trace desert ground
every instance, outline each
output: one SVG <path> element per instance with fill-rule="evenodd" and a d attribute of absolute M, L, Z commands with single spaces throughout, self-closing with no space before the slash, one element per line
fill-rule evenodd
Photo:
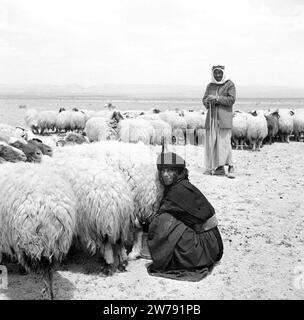
<path fill-rule="evenodd" d="M 154 299 L 295 299 L 304 299 L 304 174 L 303 170 L 304 142 L 266 144 L 259 153 L 248 150 L 233 150 L 236 173 L 236 180 L 225 177 L 209 176 L 203 174 L 203 148 L 195 146 L 178 146 L 170 148 L 186 158 L 190 174 L 190 181 L 202 191 L 215 208 L 224 244 L 224 254 L 222 259 L 209 275 L 199 282 L 186 282 L 154 277 L 148 274 L 146 268 L 150 261 L 143 259 L 130 261 L 126 272 L 116 273 L 112 276 L 106 277 L 100 274 L 98 261 L 92 257 L 74 256 L 66 260 L 54 272 L 54 289 L 55 299 L 139 299 L 143 300 Z M 8 262 L 8 288 L 0 290 L 0 299 L 41 299 L 42 282 L 38 276 L 20 274 L 17 265 Z"/>

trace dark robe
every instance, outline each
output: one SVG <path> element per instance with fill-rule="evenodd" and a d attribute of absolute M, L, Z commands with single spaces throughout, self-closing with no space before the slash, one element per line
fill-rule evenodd
<path fill-rule="evenodd" d="M 215 212 L 212 206 L 201 192 L 196 187 L 191 184 L 187 178 L 182 178 L 172 185 L 166 188 L 158 213 L 149 226 L 148 239 L 148 245 L 153 263 L 148 266 L 148 272 L 152 275 L 165 277 L 179 280 L 198 281 L 205 277 L 212 268 L 215 263 L 221 259 L 223 252 L 223 243 L 218 229 L 216 225 L 206 231 L 206 221 L 212 217 L 214 218 Z"/>

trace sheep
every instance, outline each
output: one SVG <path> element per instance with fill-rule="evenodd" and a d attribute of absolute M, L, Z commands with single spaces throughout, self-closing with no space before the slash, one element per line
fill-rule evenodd
<path fill-rule="evenodd" d="M 186 121 L 187 125 L 186 140 L 189 143 L 195 144 L 199 144 L 200 138 L 202 138 L 203 133 L 203 129 L 205 129 L 205 127 L 206 115 L 198 112 L 192 111 L 184 111 L 183 109 L 183 116 Z"/>
<path fill-rule="evenodd" d="M 296 110 L 293 119 L 293 127 L 295 139 L 296 141 L 300 141 L 301 137 L 304 133 L 304 109 L 299 109 L 301 110 Z"/>
<path fill-rule="evenodd" d="M 4 142 L 0 142 L 0 163 L 9 162 L 13 162 L 26 161 L 27 158 L 26 157 L 24 153 L 20 150 L 9 145 Z"/>
<path fill-rule="evenodd" d="M 278 133 L 281 140 L 283 143 L 284 141 L 288 143 L 291 135 L 293 131 L 293 117 L 294 113 L 292 110 L 284 109 L 279 109 L 279 133 Z"/>
<path fill-rule="evenodd" d="M 25 114 L 25 122 L 27 126 L 31 129 L 34 134 L 38 134 L 38 111 L 35 109 L 28 109 Z"/>
<path fill-rule="evenodd" d="M 274 112 L 265 115 L 266 120 L 267 122 L 268 134 L 266 140 L 270 143 L 268 144 L 272 144 L 272 140 L 277 136 L 279 129 L 279 119 L 280 117 L 278 111 L 274 111 Z"/>
<path fill-rule="evenodd" d="M 79 238 L 82 245 L 93 255 L 100 251 L 106 262 L 106 266 L 103 270 L 105 274 L 112 274 L 118 268 L 123 271 L 128 258 L 124 252 L 123 246 L 127 239 L 130 222 L 133 220 L 134 207 L 132 194 L 129 186 L 120 172 L 94 159 L 75 157 L 68 155 L 64 157 L 61 153 L 61 156 L 43 163 L 46 169 L 51 168 L 71 183 L 77 199 L 77 216 L 76 233 Z"/>
<path fill-rule="evenodd" d="M 89 141 L 91 142 L 105 140 L 109 140 L 116 139 L 117 137 L 117 133 L 111 126 L 108 119 L 100 117 L 92 117 L 94 118 L 90 118 L 87 122 L 84 130 Z"/>
<path fill-rule="evenodd" d="M 42 136 L 45 132 L 46 131 L 54 131 L 56 126 L 57 118 L 57 112 L 53 111 L 45 110 L 47 111 L 40 111 L 37 116 L 37 123 L 38 131 L 40 128 L 40 133 Z"/>
<path fill-rule="evenodd" d="M 53 151 L 51 147 L 46 144 L 43 143 L 40 139 L 34 138 L 35 139 L 28 140 L 28 144 L 31 144 L 39 148 L 43 155 L 46 155 L 52 157 L 53 153 Z"/>
<path fill-rule="evenodd" d="M 59 150 L 55 156 L 60 158 L 68 156 L 89 157 L 87 158 L 97 159 L 100 163 L 104 163 L 121 172 L 128 183 L 130 187 L 134 201 L 134 212 L 135 220 L 131 223 L 134 227 L 135 241 L 133 248 L 129 255 L 130 260 L 137 258 L 140 254 L 141 245 L 142 229 L 143 225 L 148 224 L 157 212 L 163 192 L 163 188 L 158 179 L 158 173 L 156 165 L 157 154 L 153 152 L 150 148 L 142 143 L 134 144 L 124 143 L 116 141 L 102 141 L 94 144 L 80 145 L 72 147 L 68 146 Z"/>
<path fill-rule="evenodd" d="M 63 132 L 71 131 L 71 123 L 70 119 L 72 118 L 73 114 L 74 111 L 62 109 L 62 107 L 59 111 L 58 115 L 57 113 L 56 126 L 57 132 L 58 132 L 65 131 Z"/>
<path fill-rule="evenodd" d="M 44 285 L 43 293 L 48 294 L 51 299 L 54 297 L 52 283 L 53 275 L 53 270 L 56 264 L 61 261 L 68 252 L 71 245 L 76 225 L 76 200 L 73 192 L 69 184 L 63 179 L 53 172 L 32 164 L 19 163 L 17 164 L 5 164 L 0 167 L 0 252 L 16 260 L 27 270 L 25 271 L 43 275 Z"/>
<path fill-rule="evenodd" d="M 243 146 L 245 141 L 247 137 L 247 122 L 248 114 L 244 112 L 235 111 L 233 114 L 232 136 L 232 139 L 238 150 L 239 146 L 241 150 L 243 150 Z"/>
<path fill-rule="evenodd" d="M 155 130 L 149 121 L 141 119 L 125 119 L 119 122 L 119 127 L 118 134 L 120 141 L 124 142 L 128 142 L 135 143 L 141 141 L 145 144 L 154 144 L 155 142 Z"/>
<path fill-rule="evenodd" d="M 172 139 L 174 143 L 181 144 L 185 144 L 186 142 L 186 136 L 187 124 L 185 119 L 174 112 L 167 111 L 165 112 L 159 113 L 159 117 L 164 121 L 165 121 L 170 124 L 170 125 L 172 129 Z"/>
<path fill-rule="evenodd" d="M 16 140 L 22 141 L 22 142 L 26 143 L 26 141 L 27 140 L 23 139 L 27 137 L 26 133 L 22 130 L 19 129 L 19 127 L 17 128 L 10 125 L 0 123 L 0 141 L 3 141 L 7 143 L 13 142 Z"/>
<path fill-rule="evenodd" d="M 172 130 L 170 125 L 164 121 L 159 119 L 160 120 L 151 120 L 149 121 L 150 123 L 153 127 L 155 131 L 154 142 L 156 144 L 160 145 L 164 140 L 164 143 L 166 146 L 172 142 Z"/>
<path fill-rule="evenodd" d="M 89 142 L 85 135 L 85 133 L 80 134 L 80 133 L 69 132 L 62 138 L 56 141 L 56 146 L 60 146 L 71 145 L 87 143 Z"/>
<path fill-rule="evenodd" d="M 39 148 L 35 145 L 31 143 L 24 143 L 19 141 L 15 141 L 15 142 L 9 144 L 12 146 L 23 151 L 27 158 L 27 162 L 31 162 L 40 163 L 42 160 L 43 155 Z"/>
<path fill-rule="evenodd" d="M 259 115 L 255 112 L 247 114 L 247 138 L 249 141 L 253 151 L 258 150 L 256 151 L 260 151 L 260 147 L 262 146 L 263 140 L 267 137 L 268 131 L 267 126 L 267 122 L 264 115 Z"/>
<path fill-rule="evenodd" d="M 77 111 L 73 110 L 70 120 L 71 125 L 70 126 L 72 131 L 83 132 L 87 119 L 85 113 L 81 111 Z"/>

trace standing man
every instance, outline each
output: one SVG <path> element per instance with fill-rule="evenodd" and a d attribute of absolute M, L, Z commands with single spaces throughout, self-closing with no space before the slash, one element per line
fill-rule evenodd
<path fill-rule="evenodd" d="M 236 91 L 234 83 L 225 76 L 225 66 L 216 65 L 212 67 L 211 74 L 211 81 L 207 87 L 202 101 L 204 105 L 208 110 L 205 126 L 206 130 L 205 158 L 206 174 L 219 175 L 225 175 L 225 165 L 228 165 L 228 172 L 227 176 L 230 178 L 234 178 L 234 169 L 232 159 L 231 134 L 232 128 L 232 116 L 233 118 L 232 108 L 236 98 Z"/>

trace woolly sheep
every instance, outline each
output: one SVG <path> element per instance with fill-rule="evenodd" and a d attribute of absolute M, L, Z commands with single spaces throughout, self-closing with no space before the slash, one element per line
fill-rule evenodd
<path fill-rule="evenodd" d="M 73 111 L 71 115 L 70 124 L 71 122 L 70 126 L 72 131 L 76 130 L 77 132 L 81 132 L 84 130 L 87 119 L 85 113 L 84 113 L 81 111 Z"/>
<path fill-rule="evenodd" d="M 89 142 L 83 132 L 83 134 L 71 132 L 69 132 L 56 142 L 56 146 L 60 145 L 61 146 L 67 145 L 71 145 L 87 143 Z"/>
<path fill-rule="evenodd" d="M 74 111 L 68 110 L 63 110 L 57 114 L 56 127 L 57 131 L 60 132 L 62 131 L 66 132 L 71 130 L 71 122 L 70 120 L 73 115 Z"/>
<path fill-rule="evenodd" d="M 56 126 L 57 116 L 58 116 L 57 112 L 53 111 L 46 110 L 44 111 L 40 111 L 37 116 L 37 123 L 38 131 L 40 128 L 40 134 L 43 135 L 45 131 L 54 131 Z"/>
<path fill-rule="evenodd" d="M 48 293 L 50 298 L 53 299 L 52 277 L 54 265 L 61 260 L 67 254 L 71 245 L 76 223 L 76 200 L 73 192 L 69 184 L 59 176 L 50 171 L 44 170 L 42 167 L 31 164 L 19 164 L 5 164 L 0 167 L 0 253 L 5 254 L 18 261 L 23 266 L 27 272 L 42 274 L 45 284 L 44 293 Z"/>
<path fill-rule="evenodd" d="M 153 127 L 149 121 L 141 119 L 125 119 L 121 121 L 120 120 L 119 125 L 118 134 L 119 138 L 122 142 L 126 142 L 135 143 L 141 141 L 145 144 L 154 144 L 155 142 L 155 131 Z"/>
<path fill-rule="evenodd" d="M 295 112 L 293 119 L 293 127 L 295 139 L 296 141 L 300 141 L 302 134 L 304 134 L 304 109 L 296 109 Z"/>
<path fill-rule="evenodd" d="M 183 110 L 183 116 L 186 121 L 187 124 L 186 139 L 187 142 L 193 144 L 199 144 L 200 140 L 201 142 L 205 126 L 206 115 L 198 112 L 192 111 L 187 111 Z"/>
<path fill-rule="evenodd" d="M 111 125 L 109 120 L 105 118 L 99 117 L 92 117 L 94 118 L 90 118 L 87 122 L 84 130 L 89 141 L 92 142 L 105 140 L 109 140 L 116 139 L 117 137 L 117 133 Z"/>
<path fill-rule="evenodd" d="M 28 109 L 25 114 L 25 122 L 27 126 L 31 129 L 34 134 L 38 134 L 38 111 L 35 109 Z"/>
<path fill-rule="evenodd" d="M 291 135 L 293 131 L 293 117 L 294 113 L 292 110 L 284 109 L 279 109 L 279 138 L 280 136 L 282 142 L 286 142 L 289 143 L 289 140 Z"/>
<path fill-rule="evenodd" d="M 10 143 L 10 145 L 18 149 L 22 150 L 25 155 L 26 155 L 27 161 L 27 162 L 31 162 L 40 163 L 42 159 L 43 154 L 42 153 L 38 147 L 32 144 L 27 143 L 23 143 L 19 141 L 15 141 L 14 143 Z"/>
<path fill-rule="evenodd" d="M 232 137 L 232 139 L 236 146 L 236 150 L 240 147 L 241 150 L 243 150 L 243 146 L 245 141 L 247 137 L 247 122 L 248 114 L 244 112 L 239 112 L 235 111 L 233 115 Z"/>
<path fill-rule="evenodd" d="M 84 157 L 95 159 L 102 163 L 106 164 L 120 171 L 128 183 L 131 189 L 134 202 L 134 211 L 135 221 L 133 221 L 135 236 L 136 240 L 131 253 L 129 255 L 129 259 L 137 258 L 140 254 L 142 230 L 142 226 L 149 223 L 156 213 L 158 209 L 163 192 L 163 188 L 159 181 L 157 168 L 155 164 L 157 158 L 157 154 L 147 146 L 142 143 L 134 144 L 124 143 L 116 141 L 104 141 L 93 144 L 81 145 L 63 148 L 58 151 L 55 157 L 78 156 L 79 158 Z"/>
<path fill-rule="evenodd" d="M 4 142 L 0 142 L 0 163 L 3 163 L 7 161 L 9 162 L 13 162 L 26 161 L 27 158 L 26 157 L 24 153 L 20 150 L 9 145 Z"/>
<path fill-rule="evenodd" d="M 24 139 L 26 136 L 25 132 L 22 130 L 17 129 L 17 128 L 10 125 L 0 123 L 0 141 L 3 141 L 7 143 L 13 142 L 16 140 L 22 141 L 22 142 L 26 143 L 26 140 Z"/>
<path fill-rule="evenodd" d="M 280 117 L 278 111 L 276 111 L 269 114 L 266 114 L 265 116 L 267 123 L 268 133 L 267 138 L 266 138 L 269 143 L 272 144 L 272 140 L 277 136 L 279 129 L 279 119 Z"/>
<path fill-rule="evenodd" d="M 249 113 L 247 116 L 247 138 L 249 141 L 253 151 L 258 150 L 256 151 L 260 151 L 260 147 L 262 146 L 263 140 L 267 137 L 268 131 L 267 126 L 267 122 L 264 115 L 257 115 L 256 113 L 252 114 Z"/>
<path fill-rule="evenodd" d="M 127 239 L 130 222 L 133 220 L 134 207 L 132 194 L 129 186 L 120 172 L 94 159 L 66 156 L 65 158 L 61 153 L 61 157 L 57 157 L 53 161 L 49 160 L 43 164 L 47 169 L 51 167 L 67 181 L 69 181 L 75 193 L 77 200 L 77 223 L 76 232 L 83 246 L 93 255 L 100 251 L 106 262 L 104 272 L 107 274 L 114 272 L 117 268 L 123 270 L 127 260 L 127 256 L 124 252 L 123 246 Z"/>
<path fill-rule="evenodd" d="M 53 153 L 53 151 L 51 147 L 46 144 L 43 143 L 40 139 L 34 138 L 35 139 L 28 140 L 28 144 L 32 144 L 37 147 L 39 148 L 43 155 L 46 155 L 52 157 Z"/>

